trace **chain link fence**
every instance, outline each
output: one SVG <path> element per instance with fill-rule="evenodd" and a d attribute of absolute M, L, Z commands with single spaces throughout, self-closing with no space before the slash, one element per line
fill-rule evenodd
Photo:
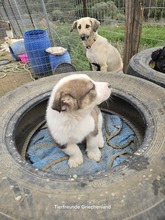
<path fill-rule="evenodd" d="M 6 35 L 6 30 L 12 30 L 15 38 L 19 38 L 23 37 L 23 32 L 34 29 L 42 29 L 46 30 L 50 38 L 51 46 L 61 46 L 67 49 L 71 57 L 72 62 L 77 70 L 89 70 L 89 64 L 85 55 L 85 50 L 79 37 L 76 31 L 70 33 L 71 26 L 73 21 L 84 16 L 96 17 L 101 23 L 99 30 L 99 34 L 107 38 L 114 46 L 118 48 L 119 52 L 123 55 L 123 47 L 125 28 L 125 0 L 115 0 L 111 1 L 103 0 L 68 0 L 67 2 L 63 0 L 0 0 L 0 18 L 1 40 L 3 40 Z M 139 50 L 152 47 L 165 45 L 165 1 L 159 0 L 142 0 L 143 13 L 144 19 L 143 17 L 142 31 Z"/>

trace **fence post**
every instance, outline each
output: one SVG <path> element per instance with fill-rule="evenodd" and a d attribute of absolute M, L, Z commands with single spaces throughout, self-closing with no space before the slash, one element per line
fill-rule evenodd
<path fill-rule="evenodd" d="M 50 38 L 51 46 L 54 46 L 55 44 L 53 36 L 51 30 L 49 23 L 49 20 L 46 8 L 44 0 L 40 0 L 40 4 L 41 3 L 44 15 L 48 29 L 49 36 Z"/>
<path fill-rule="evenodd" d="M 86 0 L 83 0 L 83 16 L 86 17 L 87 17 L 87 9 Z"/>
<path fill-rule="evenodd" d="M 142 24 L 143 12 L 141 2 L 141 0 L 131 0 L 129 1 L 125 1 L 125 29 L 124 48 L 124 56 L 123 60 L 124 66 L 124 72 L 126 73 L 127 68 L 129 61 L 134 54 L 138 52 L 138 49 L 140 40 Z"/>

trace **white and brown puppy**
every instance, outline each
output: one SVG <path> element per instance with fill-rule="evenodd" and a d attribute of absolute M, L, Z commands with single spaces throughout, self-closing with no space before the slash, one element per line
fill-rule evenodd
<path fill-rule="evenodd" d="M 123 72 L 123 64 L 122 59 L 117 49 L 110 44 L 107 39 L 101 36 L 96 32 L 100 24 L 100 22 L 94 18 L 86 17 L 85 17 L 75 21 L 74 20 L 71 31 L 73 31 L 73 29 L 77 29 L 79 33 L 81 39 L 86 49 L 86 55 L 89 61 L 92 65 L 92 70 L 97 70 L 98 66 L 100 71 L 104 71 L 105 72 L 110 71 L 119 72 Z"/>
<path fill-rule="evenodd" d="M 70 156 L 68 163 L 70 168 L 75 167 L 83 163 L 83 156 L 77 144 L 82 142 L 85 138 L 86 142 L 86 147 L 87 155 L 91 160 L 99 161 L 101 157 L 101 153 L 99 149 L 104 146 L 104 142 L 102 134 L 102 116 L 100 111 L 97 105 L 108 99 L 111 93 L 111 89 L 108 83 L 104 82 L 96 82 L 84 74 L 72 74 L 61 79 L 55 86 L 51 94 L 48 105 L 46 113 L 46 118 L 48 127 L 52 136 L 55 141 L 61 148 L 66 154 Z"/>

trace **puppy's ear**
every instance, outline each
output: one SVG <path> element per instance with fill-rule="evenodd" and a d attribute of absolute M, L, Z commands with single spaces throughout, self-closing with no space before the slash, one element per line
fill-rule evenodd
<path fill-rule="evenodd" d="M 153 61 L 157 61 L 158 59 L 158 57 L 162 51 L 162 49 L 157 49 L 159 50 L 154 51 L 151 56 L 151 57 Z"/>
<path fill-rule="evenodd" d="M 57 111 L 60 112 L 61 112 L 61 108 L 60 104 L 61 94 L 60 93 L 56 93 L 56 94 L 54 98 L 53 104 L 52 105 L 52 109 Z"/>
<path fill-rule="evenodd" d="M 69 31 L 71 32 L 75 29 L 77 28 L 77 21 L 78 20 L 74 21 L 72 25 L 72 29 Z"/>
<path fill-rule="evenodd" d="M 70 95 L 68 94 L 63 94 L 63 95 L 60 101 L 61 111 L 73 111 L 78 109 L 78 104 L 76 99 Z"/>
<path fill-rule="evenodd" d="M 99 26 L 100 26 L 100 22 L 96 19 L 94 18 L 90 18 L 91 23 L 92 23 L 94 33 L 95 32 L 96 32 Z"/>
<path fill-rule="evenodd" d="M 65 94 L 63 91 L 60 95 L 57 94 L 53 103 L 52 108 L 54 110 L 59 111 L 57 112 L 66 111 L 70 111 L 77 110 L 78 108 L 78 103 L 76 99 L 70 95 L 69 94 Z"/>

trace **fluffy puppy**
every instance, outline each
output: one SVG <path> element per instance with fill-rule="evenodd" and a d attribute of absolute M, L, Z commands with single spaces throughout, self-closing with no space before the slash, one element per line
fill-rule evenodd
<path fill-rule="evenodd" d="M 61 79 L 55 86 L 52 92 L 49 100 L 47 109 L 46 113 L 46 117 L 48 128 L 52 136 L 55 141 L 59 146 L 69 157 L 68 164 L 70 168 L 78 166 L 83 163 L 83 156 L 77 144 L 82 142 L 85 138 L 86 142 L 86 147 L 87 155 L 91 160 L 99 161 L 101 157 L 101 153 L 99 149 L 104 146 L 104 142 L 102 134 L 102 116 L 100 111 L 97 105 L 108 99 L 111 93 L 111 89 L 108 83 L 104 82 L 94 82 L 91 78 L 84 74 L 72 74 Z"/>
<path fill-rule="evenodd" d="M 77 29 L 79 33 L 81 39 L 86 49 L 86 54 L 87 58 L 91 64 L 94 71 L 98 70 L 106 72 L 108 71 L 123 72 L 123 64 L 122 59 L 117 49 L 110 44 L 107 39 L 101 36 L 96 32 L 100 24 L 100 22 L 94 18 L 86 17 L 80 19 L 73 22 L 71 31 L 73 31 L 73 29 Z"/>
<path fill-rule="evenodd" d="M 154 61 L 154 69 L 160 72 L 165 73 L 165 47 L 161 48 L 163 49 L 159 49 L 153 52 L 151 56 L 152 60 L 153 61 Z M 153 62 L 151 63 L 153 64 Z"/>

